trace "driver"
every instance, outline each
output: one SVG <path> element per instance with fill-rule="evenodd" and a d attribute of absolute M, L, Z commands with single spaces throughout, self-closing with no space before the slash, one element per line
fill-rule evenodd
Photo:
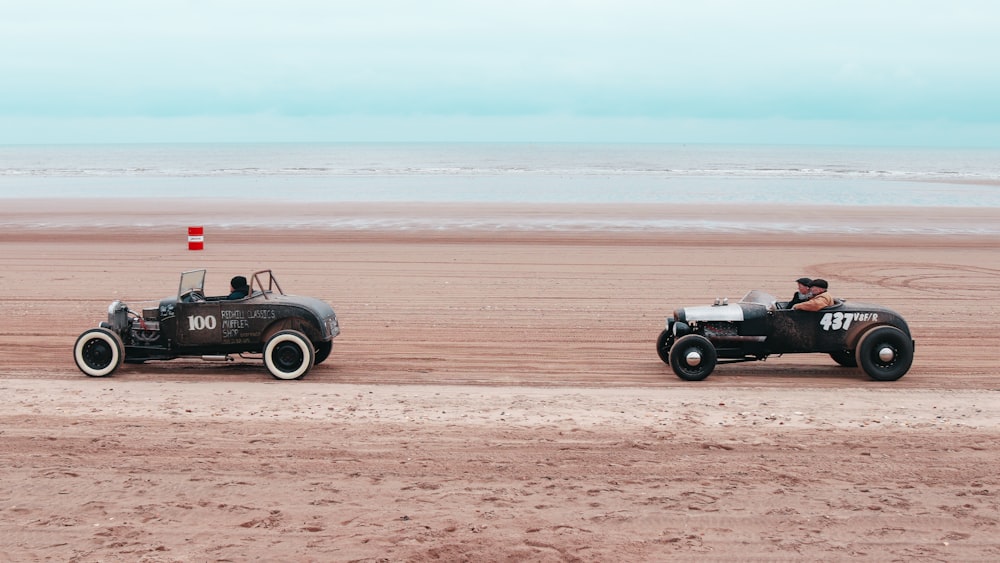
<path fill-rule="evenodd" d="M 244 276 L 236 276 L 232 278 L 230 285 L 231 292 L 227 297 L 228 300 L 232 300 L 245 298 L 249 293 L 250 289 L 247 280 Z"/>
<path fill-rule="evenodd" d="M 788 303 L 787 307 L 792 308 L 797 304 L 806 301 L 811 298 L 810 285 L 813 280 L 807 277 L 803 277 L 796 280 L 797 286 L 796 292 Z"/>
<path fill-rule="evenodd" d="M 795 304 L 792 308 L 796 310 L 809 311 L 818 311 L 827 307 L 834 305 L 834 300 L 828 291 L 828 281 L 821 279 L 816 279 L 811 281 L 810 286 L 810 296 L 808 300 L 801 303 Z"/>

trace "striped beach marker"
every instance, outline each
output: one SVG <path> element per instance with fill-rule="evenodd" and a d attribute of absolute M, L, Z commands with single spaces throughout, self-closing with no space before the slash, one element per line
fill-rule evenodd
<path fill-rule="evenodd" d="M 204 246 L 204 230 L 202 226 L 188 226 L 188 250 L 203 250 Z"/>

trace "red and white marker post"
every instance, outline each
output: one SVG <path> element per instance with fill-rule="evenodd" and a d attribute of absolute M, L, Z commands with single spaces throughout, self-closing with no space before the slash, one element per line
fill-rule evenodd
<path fill-rule="evenodd" d="M 204 250 L 204 230 L 202 226 L 188 226 L 188 250 Z"/>

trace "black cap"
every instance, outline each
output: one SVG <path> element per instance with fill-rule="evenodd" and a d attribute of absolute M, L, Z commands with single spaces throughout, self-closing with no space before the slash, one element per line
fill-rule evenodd
<path fill-rule="evenodd" d="M 797 278 L 796 282 L 805 286 L 810 286 L 813 280 L 807 277 L 803 277 L 798 279 Z"/>
<path fill-rule="evenodd" d="M 820 279 L 816 279 L 809 283 L 810 287 L 819 287 L 824 289 L 828 289 L 828 284 L 826 280 Z"/>
<path fill-rule="evenodd" d="M 234 276 L 231 281 L 231 286 L 234 288 L 244 288 L 248 286 L 247 279 L 243 276 Z"/>

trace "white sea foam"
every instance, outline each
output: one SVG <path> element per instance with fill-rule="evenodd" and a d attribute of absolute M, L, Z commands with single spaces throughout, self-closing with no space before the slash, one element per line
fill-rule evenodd
<path fill-rule="evenodd" d="M 770 221 L 765 217 L 747 220 L 665 218 L 659 219 L 602 218 L 590 219 L 547 217 L 531 218 L 514 216 L 501 218 L 489 217 L 453 218 L 431 217 L 380 217 L 372 214 L 362 218 L 291 219 L 284 215 L 275 219 L 259 216 L 240 219 L 224 218 L 204 222 L 214 232 L 241 229 L 265 228 L 275 230 L 310 230 L 363 233 L 367 232 L 440 233 L 464 231 L 538 233 L 571 233 L 576 232 L 617 234 L 666 233 L 713 233 L 722 234 L 763 233 L 853 235 L 969 235 L 1000 236 L 1000 224 L 982 221 L 977 222 L 959 221 L 936 224 L 900 223 L 864 220 L 827 222 L 806 220 L 800 222 Z M 41 220 L 31 219 L 8 221 L 2 225 L 27 230 L 55 231 L 67 229 L 85 229 L 108 230 L 119 229 L 159 231 L 173 228 L 181 234 L 190 221 L 165 220 L 153 223 L 143 220 L 132 220 L 127 214 L 108 218 L 94 217 L 60 218 L 56 220 Z"/>

